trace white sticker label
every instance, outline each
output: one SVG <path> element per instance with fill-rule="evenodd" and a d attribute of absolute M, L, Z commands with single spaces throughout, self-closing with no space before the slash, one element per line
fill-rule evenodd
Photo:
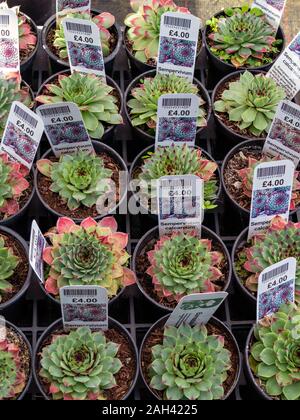
<path fill-rule="evenodd" d="M 1 144 L 0 149 L 8 154 L 13 160 L 17 161 L 25 166 L 30 170 L 34 161 L 44 130 L 44 125 L 42 119 L 32 111 L 20 102 L 13 102 L 7 121 Z"/>
<path fill-rule="evenodd" d="M 56 157 L 58 157 L 62 154 L 75 152 L 79 150 L 90 152 L 94 151 L 93 144 L 85 127 L 79 107 L 75 104 L 70 102 L 63 102 L 50 105 L 46 105 L 40 106 L 37 110 L 37 114 L 43 119 L 46 134 L 52 149 Z"/>
<path fill-rule="evenodd" d="M 251 208 L 249 232 L 248 241 L 254 236 L 265 231 L 270 225 L 271 220 L 276 216 L 280 216 L 287 221 L 289 220 L 290 207 L 291 203 L 293 185 L 294 181 L 295 167 L 292 161 L 288 160 L 280 160 L 278 161 L 262 163 L 256 167 L 254 173 L 253 188 Z"/>
<path fill-rule="evenodd" d="M 32 223 L 30 240 L 29 257 L 30 265 L 38 277 L 41 282 L 44 283 L 44 271 L 43 252 L 47 245 L 47 242 L 38 225 L 35 219 Z"/>
<path fill-rule="evenodd" d="M 258 322 L 267 316 L 271 316 L 278 311 L 282 304 L 292 302 L 290 303 L 295 303 L 295 285 L 297 264 L 297 260 L 294 258 L 289 258 L 271 266 L 264 270 L 259 277 L 258 283 L 257 318 L 257 322 Z"/>
<path fill-rule="evenodd" d="M 73 13 L 82 12 L 90 13 L 91 5 L 91 0 L 56 0 L 56 6 L 57 16 L 63 16 L 69 13 Z"/>
<path fill-rule="evenodd" d="M 1 50 L 0 59 L 0 75 L 5 75 L 9 73 L 20 73 L 20 62 L 19 41 L 19 37 L 18 18 L 16 14 L 13 10 L 0 10 L 0 52 Z"/>
<path fill-rule="evenodd" d="M 276 33 L 278 29 L 285 9 L 286 3 L 287 0 L 254 0 L 253 5 L 252 3 L 252 8 L 259 8 L 265 13 L 266 17 L 271 25 L 273 26 Z"/>
<path fill-rule="evenodd" d="M 2 316 L 0 316 L 0 342 L 6 340 L 7 335 L 6 322 L 4 317 Z"/>
<path fill-rule="evenodd" d="M 197 133 L 197 120 L 199 113 L 200 99 L 197 95 L 189 94 L 168 94 L 160 96 L 158 104 L 158 116 L 156 134 L 156 147 L 166 147 L 174 144 L 177 145 L 186 145 L 190 147 L 194 147 Z"/>
<path fill-rule="evenodd" d="M 264 146 L 263 153 L 269 157 L 279 157 L 283 159 L 289 159 L 293 161 L 296 169 L 300 161 L 300 106 L 290 101 L 282 101 L 279 105 L 277 111 Z"/>
<path fill-rule="evenodd" d="M 160 178 L 157 182 L 159 218 L 159 224 L 160 236 L 173 234 L 171 233 L 181 231 L 187 232 L 196 230 L 200 237 L 202 224 L 204 217 L 204 181 L 200 178 L 193 175 L 182 176 L 168 176 Z"/>
<path fill-rule="evenodd" d="M 105 78 L 105 69 L 99 29 L 95 23 L 87 20 L 66 18 L 63 21 L 64 32 L 67 45 L 69 60 L 72 73 L 75 71 L 83 73 L 93 74 Z"/>
<path fill-rule="evenodd" d="M 194 294 L 183 297 L 169 318 L 166 324 L 168 326 L 173 326 L 178 327 L 183 324 L 187 324 L 191 326 L 199 325 L 208 323 L 215 313 L 225 300 L 229 294 L 225 292 L 215 292 L 217 293 Z"/>
<path fill-rule="evenodd" d="M 189 14 L 181 13 L 168 12 L 163 14 L 161 19 L 160 36 L 157 71 L 158 73 L 167 74 L 174 73 L 181 77 L 184 77 L 193 82 L 198 48 L 199 33 L 201 24 L 201 20 L 199 18 Z"/>
<path fill-rule="evenodd" d="M 270 70 L 267 75 L 272 78 L 280 85 L 285 89 L 287 99 L 292 100 L 296 96 L 300 89 L 300 31 L 294 39 L 284 51 L 275 63 Z"/>
<path fill-rule="evenodd" d="M 68 286 L 60 289 L 60 297 L 64 328 L 67 329 L 74 329 L 85 326 L 95 330 L 108 330 L 108 297 L 107 290 L 101 287 L 91 286 Z"/>

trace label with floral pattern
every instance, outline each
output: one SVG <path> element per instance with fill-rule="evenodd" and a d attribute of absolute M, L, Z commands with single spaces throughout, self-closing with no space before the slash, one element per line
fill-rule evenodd
<path fill-rule="evenodd" d="M 105 288 L 94 286 L 67 286 L 60 289 L 60 298 L 63 317 L 63 322 L 65 330 L 75 329 L 83 326 L 88 327 L 94 330 L 108 330 L 108 296 L 107 291 Z"/>
<path fill-rule="evenodd" d="M 32 268 L 39 279 L 44 284 L 44 269 L 43 256 L 44 250 L 47 246 L 47 242 L 38 225 L 36 221 L 33 220 L 31 228 L 30 244 L 29 251 L 29 261 Z"/>
<path fill-rule="evenodd" d="M 279 160 L 277 161 L 267 162 L 257 165 L 254 171 L 253 186 L 250 220 L 248 241 L 254 236 L 265 231 L 269 226 L 272 219 L 277 216 L 280 216 L 288 222 L 289 218 L 295 170 L 295 164 L 290 160 Z"/>
<path fill-rule="evenodd" d="M 21 163 L 29 169 L 31 169 L 33 163 L 44 131 L 44 125 L 41 118 L 22 103 L 15 101 L 12 105 L 7 121 L 0 148 L 0 150 L 6 152 L 12 159 Z"/>
<path fill-rule="evenodd" d="M 105 78 L 105 70 L 103 54 L 100 37 L 99 29 L 95 23 L 87 20 L 66 18 L 63 21 L 64 32 L 67 45 L 69 59 L 71 70 L 72 72 L 77 71 L 83 73 L 93 74 Z"/>
<path fill-rule="evenodd" d="M 258 282 L 257 314 L 257 322 L 258 322 L 267 316 L 271 316 L 279 310 L 282 304 L 290 302 L 295 303 L 295 284 L 297 264 L 297 260 L 294 258 L 288 258 L 267 268 L 260 274 Z"/>
<path fill-rule="evenodd" d="M 265 14 L 267 19 L 272 26 L 273 26 L 276 33 L 278 29 L 285 9 L 286 3 L 287 0 L 255 0 L 252 4 L 252 8 L 258 8 L 262 10 Z"/>
<path fill-rule="evenodd" d="M 13 10 L 0 10 L 0 75 L 4 75 L 11 73 L 20 73 L 20 62 L 19 41 L 19 37 L 18 18 L 16 14 Z"/>
<path fill-rule="evenodd" d="M 57 16 L 61 16 L 65 15 L 69 13 L 85 12 L 90 13 L 91 5 L 91 0 L 56 0 L 56 6 Z"/>
<path fill-rule="evenodd" d="M 48 105 L 42 105 L 37 109 L 37 113 L 43 120 L 45 127 L 45 132 L 50 143 L 52 149 L 56 157 L 60 157 L 62 154 L 75 152 L 79 150 L 90 152 L 94 151 L 93 144 L 85 127 L 79 107 L 75 104 L 70 102 L 64 102 Z"/>
<path fill-rule="evenodd" d="M 197 133 L 197 119 L 199 112 L 200 101 L 198 95 L 188 94 L 169 94 L 163 95 L 159 98 L 157 117 L 158 115 L 156 134 L 156 147 L 166 147 L 174 144 L 179 145 L 183 145 L 185 144 L 190 147 L 194 147 Z"/>
<path fill-rule="evenodd" d="M 185 77 L 191 81 L 193 81 L 198 48 L 199 33 L 201 24 L 201 20 L 199 18 L 189 14 L 181 13 L 168 12 L 162 15 L 161 23 L 159 49 L 157 71 L 159 73 L 167 74 L 174 73 L 181 77 Z"/>

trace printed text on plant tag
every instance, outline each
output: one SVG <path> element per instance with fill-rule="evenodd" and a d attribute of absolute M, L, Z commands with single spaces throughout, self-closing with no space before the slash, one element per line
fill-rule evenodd
<path fill-rule="evenodd" d="M 29 259 L 32 268 L 38 277 L 41 282 L 44 283 L 44 275 L 43 252 L 47 245 L 47 242 L 38 225 L 35 219 L 32 223 L 30 240 Z"/>
<path fill-rule="evenodd" d="M 0 49 L 1 53 L 0 58 L 0 75 L 4 76 L 9 73 L 20 73 L 20 64 L 19 41 L 19 37 L 18 18 L 16 14 L 13 10 L 0 10 Z"/>
<path fill-rule="evenodd" d="M 252 8 L 258 8 L 262 10 L 265 14 L 269 22 L 274 28 L 275 33 L 276 33 L 280 25 L 281 20 L 285 9 L 286 3 L 287 0 L 255 0 L 252 4 Z"/>

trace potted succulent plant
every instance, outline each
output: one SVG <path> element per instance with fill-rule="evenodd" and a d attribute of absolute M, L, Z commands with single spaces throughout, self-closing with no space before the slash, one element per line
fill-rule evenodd
<path fill-rule="evenodd" d="M 87 218 L 78 226 L 71 219 L 64 217 L 58 219 L 57 226 L 44 235 L 52 245 L 45 248 L 43 256 L 45 267 L 45 284 L 43 285 L 39 282 L 42 288 L 53 301 L 59 304 L 59 296 L 60 288 L 67 286 L 98 286 L 106 288 L 111 303 L 124 291 L 125 287 L 135 283 L 135 274 L 127 268 L 130 255 L 125 251 L 128 244 L 128 235 L 117 231 L 118 226 L 116 220 L 112 217 L 107 217 L 98 222 L 91 218 Z"/>
<path fill-rule="evenodd" d="M 85 126 L 89 134 L 92 139 L 105 141 L 110 139 L 113 130 L 115 126 L 123 123 L 123 119 L 121 115 L 123 104 L 123 97 L 119 87 L 111 78 L 107 77 L 107 83 L 94 75 L 86 75 L 76 72 L 72 74 L 67 70 L 50 77 L 41 87 L 37 95 L 36 100 L 37 104 L 51 104 L 59 102 L 74 102 L 80 108 Z"/>
<path fill-rule="evenodd" d="M 115 18 L 112 14 L 105 12 L 101 13 L 93 8 L 90 13 L 69 13 L 64 17 L 77 19 L 92 20 L 99 28 L 103 53 L 106 72 L 111 75 L 115 59 L 118 54 L 122 44 L 122 37 L 120 28 L 115 22 Z M 69 66 L 68 54 L 67 49 L 62 22 L 57 23 L 56 16 L 55 14 L 48 19 L 43 28 L 42 33 L 42 43 L 43 47 L 50 59 L 53 73 L 57 72 L 64 69 Z"/>
<path fill-rule="evenodd" d="M 266 400 L 289 400 L 291 401 L 300 400 L 300 384 L 299 380 L 300 372 L 300 362 L 299 358 L 300 346 L 300 308 L 296 305 L 289 303 L 282 305 L 279 311 L 272 316 L 264 319 L 250 332 L 247 342 L 245 355 L 246 363 L 246 371 L 251 382 L 261 397 Z"/>
<path fill-rule="evenodd" d="M 46 153 L 37 163 L 37 170 L 35 173 L 35 185 L 38 196 L 41 202 L 46 209 L 57 217 L 66 216 L 72 218 L 75 222 L 79 223 L 88 217 L 93 217 L 98 220 L 108 213 L 114 214 L 123 201 L 127 199 L 127 168 L 125 163 L 117 152 L 111 148 L 99 142 L 93 142 L 95 154 L 79 151 L 73 154 L 69 154 L 61 155 L 60 159 L 54 157 L 51 150 Z M 117 195 L 110 200 L 109 193 Z"/>
<path fill-rule="evenodd" d="M 155 398 L 161 400 L 227 400 L 236 388 L 241 372 L 241 360 L 238 346 L 234 337 L 227 327 L 216 318 L 212 318 L 206 326 L 202 325 L 191 326 L 183 324 L 179 327 L 165 326 L 168 316 L 158 321 L 149 331 L 145 337 L 140 350 L 140 371 L 144 382 L 148 389 Z"/>
<path fill-rule="evenodd" d="M 268 158 L 261 153 L 265 142 L 259 140 L 255 141 L 251 140 L 242 143 L 233 148 L 223 162 L 222 173 L 222 179 L 224 190 L 233 207 L 242 215 L 244 219 L 248 222 L 250 215 L 254 172 L 257 165 L 265 162 L 279 160 L 276 158 Z M 291 207 L 291 214 L 295 213 L 299 208 L 300 204 L 300 173 L 295 171 L 294 183 Z M 262 196 L 259 205 L 264 205 L 267 199 L 273 212 L 282 206 L 283 195 L 279 192 L 272 194 L 272 198 L 268 195 Z"/>
<path fill-rule="evenodd" d="M 195 78 L 193 83 L 174 74 L 167 75 L 157 74 L 155 70 L 137 77 L 129 86 L 125 94 L 125 101 L 126 103 L 125 110 L 127 118 L 134 130 L 134 138 L 137 137 L 149 145 L 155 143 L 155 135 L 157 119 L 157 111 L 158 101 L 161 96 L 165 94 L 177 94 L 182 93 L 199 95 L 200 101 L 199 114 L 197 124 L 198 127 L 197 136 L 199 136 L 202 130 L 206 127 L 211 115 L 211 102 L 207 91 L 203 85 Z"/>
<path fill-rule="evenodd" d="M 220 238 L 213 232 L 206 227 L 202 227 L 202 240 L 194 233 L 184 233 L 176 232 L 170 236 L 159 237 L 159 229 L 156 227 L 149 231 L 139 242 L 135 250 L 133 258 L 133 268 L 136 274 L 138 286 L 143 294 L 148 300 L 161 309 L 169 311 L 174 309 L 182 297 L 194 293 L 204 293 L 220 291 L 226 291 L 230 285 L 232 270 L 228 250 Z"/>
<path fill-rule="evenodd" d="M 20 62 L 21 72 L 25 72 L 31 65 L 37 52 L 38 48 L 38 30 L 36 25 L 31 18 L 20 11 L 20 7 L 17 6 L 10 9 L 14 10 L 18 17 L 19 33 Z M 0 3 L 0 10 L 6 10 L 10 8 L 5 0 L 4 2 Z M 1 54 L 5 55 L 6 53 L 5 49 L 1 51 Z M 7 49 L 10 50 L 10 44 L 7 44 Z"/>
<path fill-rule="evenodd" d="M 222 11 L 213 16 L 207 23 L 204 34 L 204 40 L 208 56 L 214 68 L 221 74 L 230 73 L 237 69 L 243 68 L 252 69 L 258 69 L 262 71 L 268 71 L 283 50 L 284 46 L 284 36 L 281 26 L 276 34 L 272 25 L 268 22 L 264 13 L 260 8 L 251 8 L 247 4 L 242 7 L 229 8 Z"/>
<path fill-rule="evenodd" d="M 5 310 L 20 300 L 27 290 L 30 284 L 32 272 L 28 260 L 28 247 L 26 243 L 17 233 L 6 227 L 1 227 L 0 230 L 0 312 Z"/>
<path fill-rule="evenodd" d="M 136 347 L 131 337 L 125 328 L 115 320 L 109 318 L 109 330 L 94 332 L 85 327 L 67 332 L 63 331 L 62 321 L 58 320 L 47 329 L 38 342 L 34 356 L 34 377 L 40 391 L 46 400 L 124 400 L 128 398 L 136 383 L 138 372 L 138 356 Z"/>
<path fill-rule="evenodd" d="M 164 176 L 173 175 L 197 175 L 205 181 L 204 186 L 205 211 L 209 211 L 215 209 L 218 205 L 218 201 L 220 197 L 221 193 L 220 172 L 217 164 L 211 156 L 206 152 L 197 147 L 193 149 L 186 146 L 179 146 L 173 145 L 163 148 L 159 148 L 155 151 L 153 145 L 147 148 L 139 154 L 132 164 L 130 172 L 130 178 L 137 201 L 138 199 L 136 192 L 139 192 L 134 188 L 134 184 L 139 182 L 148 184 L 150 190 L 149 195 L 145 192 L 145 197 L 141 197 L 141 206 L 148 203 L 148 197 L 154 197 L 153 191 L 151 192 L 151 184 L 153 187 L 153 182 Z"/>
<path fill-rule="evenodd" d="M 222 79 L 218 84 L 215 89 L 212 96 L 213 109 L 217 125 L 221 133 L 229 143 L 235 145 L 243 141 L 250 140 L 265 139 L 281 100 L 285 99 L 286 95 L 284 89 L 276 84 L 274 80 L 259 72 L 240 71 L 231 74 Z"/>
<path fill-rule="evenodd" d="M 259 276 L 266 268 L 287 258 L 292 257 L 297 258 L 296 287 L 296 299 L 300 303 L 300 256 L 299 252 L 300 246 L 300 240 L 299 233 L 300 223 L 287 222 L 280 217 L 275 217 L 272 222 L 266 233 L 260 234 L 256 236 L 251 240 L 247 242 L 247 237 L 248 229 L 242 232 L 235 243 L 232 254 L 232 260 L 234 275 L 238 286 L 242 292 L 252 304 L 254 306 L 257 300 L 258 280 Z"/>
<path fill-rule="evenodd" d="M 5 333 L 0 339 L 0 400 L 21 400 L 25 395 L 30 385 L 32 376 L 32 351 L 29 342 L 23 333 L 15 326 L 9 322 L 5 320 Z"/>

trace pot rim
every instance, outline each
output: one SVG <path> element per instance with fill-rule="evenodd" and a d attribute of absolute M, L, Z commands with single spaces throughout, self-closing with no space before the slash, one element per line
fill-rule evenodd
<path fill-rule="evenodd" d="M 22 71 L 22 67 L 26 67 L 26 66 L 35 56 L 39 48 L 40 42 L 40 34 L 37 26 L 33 19 L 26 14 L 21 11 L 20 10 L 20 14 L 23 15 L 33 28 L 37 39 L 35 47 L 29 57 L 28 57 L 24 60 L 26 61 L 20 62 L 21 71 Z"/>

